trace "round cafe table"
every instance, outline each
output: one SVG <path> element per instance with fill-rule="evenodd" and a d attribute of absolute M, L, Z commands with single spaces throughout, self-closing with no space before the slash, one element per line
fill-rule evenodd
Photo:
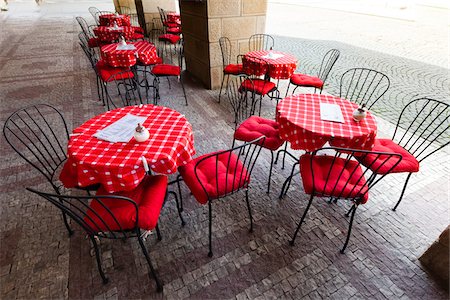
<path fill-rule="evenodd" d="M 247 74 L 251 74 L 260 75 L 264 74 L 271 78 L 278 79 L 289 79 L 296 69 L 297 65 L 297 59 L 293 55 L 279 51 L 271 50 L 265 51 L 260 50 L 256 51 L 252 51 L 245 54 L 242 61 L 243 65 L 244 72 Z M 255 60 L 254 58 L 261 59 L 267 62 L 269 66 L 269 70 L 267 70 L 267 66 L 265 64 L 261 64 L 259 60 Z"/>
<path fill-rule="evenodd" d="M 117 28 L 108 26 L 99 26 L 95 28 L 94 27 L 93 31 L 97 38 L 102 42 L 110 42 L 117 41 L 122 34 L 126 40 L 130 40 L 134 38 L 135 28 L 128 26 L 118 26 Z"/>
<path fill-rule="evenodd" d="M 375 118 L 367 111 L 367 117 L 359 122 L 354 121 L 352 116 L 353 111 L 359 106 L 349 101 L 335 96 L 316 94 L 298 94 L 286 98 L 280 101 L 276 109 L 276 119 L 279 124 L 280 137 L 284 140 L 289 141 L 292 149 L 311 151 L 319 149 L 327 142 L 332 146 L 355 149 L 371 150 L 373 146 L 377 132 L 377 124 Z M 320 103 L 336 104 L 340 106 L 344 120 L 344 123 L 322 120 L 320 112 Z"/>
<path fill-rule="evenodd" d="M 101 26 L 113 26 L 114 20 L 118 26 L 131 26 L 130 18 L 128 15 L 124 15 L 120 14 L 119 15 L 113 14 L 106 14 L 102 15 L 99 15 L 99 22 Z"/>
<path fill-rule="evenodd" d="M 116 50 L 120 43 L 115 43 L 106 45 L 101 47 L 101 55 L 103 59 L 109 66 L 116 67 L 130 67 L 135 65 L 138 61 L 146 65 L 156 64 L 158 60 L 158 57 L 156 48 L 153 44 L 146 41 L 140 41 L 136 42 L 130 42 L 126 44 L 130 45 L 134 45 L 136 49 L 132 50 Z"/>
<path fill-rule="evenodd" d="M 110 193 L 134 190 L 145 176 L 145 170 L 141 157 L 144 156 L 151 170 L 160 174 L 172 174 L 176 172 L 177 167 L 185 164 L 190 161 L 195 153 L 192 126 L 183 115 L 176 111 L 166 107 L 150 105 L 140 105 L 121 108 L 106 112 L 91 119 L 73 131 L 68 144 L 68 158 L 59 177 L 62 182 L 68 188 L 76 186 L 85 187 L 99 183 Z M 147 141 L 139 143 L 132 137 L 128 143 L 113 143 L 99 139 L 92 135 L 103 129 L 128 114 L 148 117 L 143 124 L 149 131 L 150 137 Z"/>

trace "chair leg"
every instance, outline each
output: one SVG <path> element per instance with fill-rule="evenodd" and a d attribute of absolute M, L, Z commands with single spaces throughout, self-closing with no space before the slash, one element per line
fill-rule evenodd
<path fill-rule="evenodd" d="M 279 199 L 281 199 L 286 195 L 288 190 L 290 186 L 290 184 L 294 175 L 295 168 L 298 164 L 298 162 L 297 162 L 293 164 L 291 171 L 291 173 L 287 178 L 283 184 L 280 195 L 279 194 Z"/>
<path fill-rule="evenodd" d="M 250 227 L 249 232 L 253 232 L 253 221 L 251 209 L 248 196 L 248 187 L 245 192 L 246 195 L 245 196 L 246 201 L 249 214 L 250 222 Z"/>
<path fill-rule="evenodd" d="M 290 82 L 289 80 L 288 86 L 286 92 L 285 97 L 287 97 L 290 86 Z"/>
<path fill-rule="evenodd" d="M 178 213 L 181 221 L 181 225 L 184 226 L 185 226 L 185 222 L 183 218 L 181 213 L 181 209 L 179 203 L 178 198 L 176 193 L 172 191 L 168 191 L 168 193 L 172 194 L 174 196 L 176 203 Z"/>
<path fill-rule="evenodd" d="M 138 234 L 138 240 L 141 247 L 143 253 L 146 259 L 150 269 L 152 275 L 155 280 L 157 287 L 157 292 L 161 292 L 163 291 L 163 287 L 159 280 L 151 262 L 149 255 L 141 237 L 140 238 L 140 234 Z"/>
<path fill-rule="evenodd" d="M 273 151 L 270 151 L 271 155 L 271 160 L 270 165 L 269 176 L 268 183 L 267 194 L 271 193 L 270 192 L 271 179 L 273 166 L 274 162 L 274 155 Z"/>
<path fill-rule="evenodd" d="M 291 241 L 290 240 L 290 245 L 293 246 L 297 235 L 300 228 L 302 224 L 303 223 L 307 213 L 312 203 L 314 196 L 315 195 L 311 195 L 310 198 L 310 199 L 305 210 L 299 223 L 295 231 Z"/>
<path fill-rule="evenodd" d="M 183 212 L 183 201 L 181 191 L 181 187 L 180 182 L 182 179 L 181 175 L 178 175 L 177 177 L 177 181 L 178 193 L 180 197 L 180 212 Z"/>
<path fill-rule="evenodd" d="M 402 199 L 407 186 L 409 180 L 412 174 L 413 173 L 409 173 L 407 177 L 406 181 L 404 185 L 400 196 L 398 201 L 392 210 L 395 211 L 396 211 L 396 210 L 400 203 Z"/>
<path fill-rule="evenodd" d="M 345 215 L 347 217 L 349 217 L 351 212 L 355 209 L 355 204 L 353 204 L 349 210 Z"/>
<path fill-rule="evenodd" d="M 63 212 L 62 213 L 63 221 L 68 232 L 70 238 L 74 233 L 74 232 L 71 228 L 69 224 L 67 219 L 67 215 Z"/>
<path fill-rule="evenodd" d="M 209 251 L 208 256 L 211 257 L 213 256 L 212 247 L 212 205 L 210 200 L 208 200 L 209 214 Z"/>
<path fill-rule="evenodd" d="M 354 204 L 352 207 L 352 213 L 351 217 L 348 231 L 346 239 L 343 247 L 340 252 L 343 254 L 348 244 L 350 238 L 352 226 L 354 218 L 355 213 L 358 206 L 359 205 Z"/>
<path fill-rule="evenodd" d="M 157 236 L 158 241 L 161 241 L 162 239 L 161 232 L 160 234 L 159 224 L 156 224 L 155 228 Z"/>
<path fill-rule="evenodd" d="M 229 76 L 228 74 L 224 74 L 223 77 L 220 90 L 219 95 L 218 103 L 220 103 L 221 96 L 224 83 L 225 79 L 225 77 L 229 77 Z"/>
<path fill-rule="evenodd" d="M 90 238 L 94 247 L 96 257 L 97 265 L 98 269 L 103 281 L 103 284 L 107 284 L 109 280 L 105 275 L 103 271 L 101 263 L 100 254 L 97 243 L 93 235 L 89 235 Z"/>
<path fill-rule="evenodd" d="M 183 82 L 181 78 L 181 74 L 180 77 L 180 81 L 179 79 L 182 89 L 185 100 L 185 105 L 188 106 L 187 98 L 186 95 L 184 86 Z"/>

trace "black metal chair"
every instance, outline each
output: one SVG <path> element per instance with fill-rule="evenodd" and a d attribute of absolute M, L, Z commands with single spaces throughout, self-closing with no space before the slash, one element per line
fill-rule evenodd
<path fill-rule="evenodd" d="M 291 84 L 295 86 L 293 93 L 295 93 L 295 90 L 299 87 L 313 87 L 315 93 L 318 88 L 321 94 L 327 78 L 330 72 L 340 55 L 340 51 L 336 49 L 330 49 L 325 55 L 322 60 L 320 68 L 317 77 L 304 74 L 293 74 L 290 79 L 286 92 L 286 98 Z"/>
<path fill-rule="evenodd" d="M 89 12 L 92 16 L 96 24 L 98 25 L 96 17 L 97 13 L 101 11 L 98 8 L 94 7 L 89 7 L 88 10 Z"/>
<path fill-rule="evenodd" d="M 246 78 L 246 76 L 238 76 L 231 79 L 228 86 L 228 98 L 233 109 L 234 114 L 235 128 L 232 147 L 234 147 L 236 141 L 251 142 L 257 138 L 264 136 L 266 138 L 258 143 L 263 148 L 269 150 L 271 154 L 271 158 L 267 189 L 267 193 L 270 193 L 271 178 L 274 161 L 274 151 L 276 151 L 283 145 L 284 141 L 280 138 L 279 131 L 279 126 L 276 121 L 264 118 L 254 115 L 256 103 L 253 103 L 248 99 L 246 91 L 241 90 L 242 82 L 248 79 L 251 83 L 251 79 Z"/>
<path fill-rule="evenodd" d="M 95 25 L 88 25 L 87 21 L 83 18 L 79 16 L 75 18 L 77 19 L 76 20 L 80 26 L 81 29 L 87 41 L 87 46 L 90 48 L 94 48 L 98 47 L 102 44 L 101 43 L 97 38 L 93 32 L 93 28 L 97 26 Z"/>
<path fill-rule="evenodd" d="M 369 110 L 387 91 L 390 85 L 390 80 L 385 74 L 371 69 L 363 68 L 353 68 L 346 71 L 342 76 L 340 82 L 340 92 L 339 96 L 355 103 L 363 105 Z"/>
<path fill-rule="evenodd" d="M 264 50 L 272 50 L 274 46 L 274 39 L 271 35 L 265 34 L 253 34 L 249 39 L 249 51 Z"/>
<path fill-rule="evenodd" d="M 219 40 L 219 44 L 221 49 L 223 68 L 223 76 L 221 85 L 220 89 L 218 102 L 220 103 L 221 94 L 225 80 L 226 78 L 228 84 L 229 76 L 232 75 L 237 76 L 245 74 L 243 70 L 242 63 L 238 63 L 234 64 L 231 63 L 231 56 L 232 52 L 230 40 L 226 37 L 221 37 Z"/>
<path fill-rule="evenodd" d="M 158 292 L 162 292 L 163 286 L 158 277 L 152 264 L 150 257 L 144 244 L 141 228 L 145 230 L 152 230 L 156 228 L 160 211 L 164 201 L 164 194 L 159 193 L 152 201 L 152 212 L 140 205 L 139 201 L 145 201 L 142 199 L 131 199 L 128 197 L 113 195 L 91 196 L 69 196 L 57 194 L 44 193 L 30 188 L 26 189 L 42 197 L 61 210 L 63 214 L 68 216 L 84 230 L 92 243 L 94 247 L 98 269 L 104 284 L 108 283 L 109 279 L 106 276 L 102 268 L 99 247 L 97 241 L 98 238 L 117 239 L 125 240 L 131 238 L 137 238 L 142 251 L 145 257 L 151 272 L 149 276 L 154 278 Z M 152 180 L 162 189 L 167 189 L 167 177 L 163 176 L 153 176 L 156 177 L 164 177 L 165 179 Z M 157 229 L 158 239 L 160 239 L 159 232 Z"/>
<path fill-rule="evenodd" d="M 183 180 L 199 203 L 204 204 L 208 204 L 209 210 L 209 257 L 213 257 L 212 246 L 212 202 L 219 199 L 235 193 L 240 190 L 245 190 L 245 197 L 249 214 L 250 222 L 250 232 L 253 232 L 253 223 L 251 209 L 248 197 L 248 191 L 252 171 L 261 151 L 259 144 L 264 141 L 265 137 L 260 137 L 249 143 L 234 147 L 232 149 L 219 151 L 201 156 L 196 158 L 187 164 L 177 168 Z"/>
<path fill-rule="evenodd" d="M 29 164 L 44 176 L 56 193 L 63 193 L 63 185 L 58 181 L 58 177 L 63 165 L 67 159 L 66 150 L 69 137 L 69 131 L 65 120 L 60 111 L 50 105 L 44 104 L 38 104 L 25 107 L 16 111 L 9 116 L 5 122 L 3 129 L 3 134 L 7 143 L 11 146 L 13 150 Z M 68 223 L 65 215 L 63 213 L 63 220 L 70 236 L 73 232 Z M 77 188 L 89 191 L 98 189 L 99 184 L 83 188 L 79 187 Z"/>
<path fill-rule="evenodd" d="M 369 190 L 388 174 L 399 164 L 402 159 L 401 155 L 395 153 L 371 151 L 348 149 L 332 147 L 326 147 L 321 149 L 302 155 L 299 160 L 301 176 L 305 193 L 310 195 L 309 201 L 291 240 L 289 244 L 294 245 L 295 240 L 302 224 L 315 196 L 320 197 L 332 197 L 336 199 L 346 199 L 351 201 L 352 205 L 350 209 L 346 214 L 347 218 L 351 214 L 347 235 L 341 253 L 344 253 L 349 241 L 353 222 L 356 211 L 359 205 L 364 204 L 368 201 Z M 375 167 L 375 171 L 385 168 L 385 173 L 376 180 L 369 169 L 362 170 L 359 162 L 353 158 L 356 157 L 363 158 L 369 155 L 373 156 L 377 159 L 382 158 L 384 162 Z M 366 181 L 366 173 L 369 177 Z"/>
<path fill-rule="evenodd" d="M 407 177 L 398 201 L 393 209 L 395 212 L 402 199 L 409 180 L 412 174 L 418 172 L 420 164 L 423 160 L 450 144 L 450 105 L 440 101 L 428 98 L 420 98 L 411 101 L 405 106 L 400 114 L 392 139 L 376 139 L 373 151 L 388 151 L 400 154 L 403 158 L 402 162 L 391 171 L 391 173 L 408 173 Z M 358 158 L 362 164 L 371 169 L 383 163 L 383 159 L 377 159 L 374 157 L 369 156 L 362 158 Z M 376 175 L 384 175 L 385 168 L 373 170 Z"/>
<path fill-rule="evenodd" d="M 99 27 L 100 23 L 100 19 L 99 18 L 101 15 L 114 14 L 114 12 L 108 11 L 97 11 L 95 14 L 94 20 Z"/>

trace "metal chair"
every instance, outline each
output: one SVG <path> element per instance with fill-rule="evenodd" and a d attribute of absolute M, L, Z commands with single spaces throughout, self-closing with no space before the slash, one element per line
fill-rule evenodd
<path fill-rule="evenodd" d="M 390 80 L 385 74 L 371 69 L 363 68 L 353 68 L 346 71 L 342 76 L 340 82 L 340 92 L 339 96 L 355 103 L 363 105 L 369 110 L 387 91 L 390 85 Z"/>
<path fill-rule="evenodd" d="M 97 13 L 101 11 L 98 8 L 94 7 L 89 7 L 88 10 L 89 12 L 92 16 L 96 24 L 99 25 L 96 18 Z"/>
<path fill-rule="evenodd" d="M 313 87 L 315 92 L 318 88 L 321 94 L 325 83 L 325 82 L 330 72 L 340 55 L 340 51 L 336 49 L 332 49 L 327 52 L 323 58 L 317 77 L 304 74 L 293 74 L 290 79 L 286 92 L 286 98 L 291 84 L 295 86 L 293 93 L 295 93 L 295 90 L 299 87 Z"/>
<path fill-rule="evenodd" d="M 420 98 L 410 101 L 404 108 L 400 114 L 392 139 L 377 139 L 373 148 L 374 151 L 388 151 L 400 154 L 403 158 L 402 162 L 391 171 L 391 173 L 408 173 L 406 180 L 401 193 L 399 199 L 393 209 L 395 212 L 402 199 L 409 180 L 412 174 L 418 172 L 420 164 L 423 160 L 450 144 L 450 105 L 440 101 L 428 98 Z M 384 159 L 368 156 L 357 159 L 365 166 L 372 169 L 382 163 Z M 372 171 L 377 175 L 384 175 L 385 169 L 381 168 Z"/>
<path fill-rule="evenodd" d="M 265 34 L 253 34 L 249 39 L 249 51 L 264 50 L 272 50 L 274 46 L 274 39 L 271 35 Z"/>
<path fill-rule="evenodd" d="M 235 193 L 240 190 L 245 190 L 245 198 L 248 210 L 250 221 L 250 232 L 253 232 L 253 225 L 252 214 L 248 196 L 248 192 L 251 175 L 253 169 L 261 150 L 259 143 L 264 141 L 265 137 L 261 137 L 249 143 L 234 147 L 232 149 L 219 151 L 198 157 L 187 164 L 179 167 L 178 170 L 183 180 L 199 203 L 204 204 L 208 204 L 209 212 L 209 257 L 213 257 L 212 246 L 212 202 Z"/>
<path fill-rule="evenodd" d="M 87 46 L 90 48 L 95 48 L 100 46 L 101 45 L 100 41 L 96 38 L 94 33 L 93 32 L 93 28 L 97 26 L 95 25 L 88 25 L 88 24 L 84 18 L 78 16 L 77 18 L 76 16 L 76 20 L 80 26 L 81 29 L 87 41 Z"/>
<path fill-rule="evenodd" d="M 315 196 L 320 197 L 332 197 L 336 199 L 346 199 L 351 201 L 352 205 L 350 209 L 346 214 L 347 218 L 351 214 L 348 231 L 341 253 L 344 253 L 349 241 L 353 222 L 356 211 L 359 205 L 364 204 L 368 201 L 369 190 L 388 174 L 399 164 L 402 159 L 401 155 L 395 153 L 371 151 L 348 149 L 332 147 L 327 147 L 302 155 L 299 160 L 300 168 L 300 172 L 305 193 L 310 195 L 309 201 L 290 242 L 290 245 L 294 245 L 295 240 L 303 222 Z M 363 158 L 369 155 L 374 156 L 376 159 L 383 158 L 384 162 L 375 167 L 375 171 L 385 167 L 385 173 L 377 179 L 371 175 L 366 181 L 366 174 L 370 174 L 369 169 L 362 170 L 359 162 L 353 158 L 356 157 Z"/>
<path fill-rule="evenodd" d="M 226 37 L 221 37 L 219 40 L 220 47 L 221 49 L 223 68 L 223 76 L 221 85 L 220 89 L 218 102 L 220 103 L 220 100 L 223 87 L 225 80 L 226 77 L 227 79 L 227 83 L 228 85 L 229 76 L 232 75 L 236 76 L 245 74 L 243 70 L 242 64 L 237 63 L 235 64 L 231 64 L 231 44 L 230 40 Z"/>
<path fill-rule="evenodd" d="M 105 194 L 93 196 L 68 196 L 57 194 L 44 193 L 30 188 L 28 190 L 42 197 L 61 210 L 63 214 L 68 216 L 84 230 L 92 243 L 94 247 L 98 269 L 104 284 L 108 283 L 109 279 L 106 276 L 102 268 L 99 249 L 97 240 L 100 238 L 125 240 L 131 238 L 137 238 L 150 270 L 149 276 L 154 278 L 158 292 L 162 292 L 163 286 L 158 277 L 152 264 L 150 257 L 144 244 L 143 238 L 144 234 L 140 229 L 149 230 L 156 229 L 158 239 L 161 239 L 157 225 L 160 212 L 166 196 L 167 182 L 167 176 L 148 176 L 148 181 L 143 188 L 155 190 L 165 190 L 162 192 L 156 192 L 152 193 L 152 198 L 131 199 L 130 197 L 120 195 L 111 195 Z"/>
<path fill-rule="evenodd" d="M 100 23 L 100 21 L 99 16 L 104 15 L 110 14 L 114 14 L 114 12 L 108 11 L 97 11 L 95 14 L 95 15 L 94 19 L 96 23 L 99 27 Z"/>

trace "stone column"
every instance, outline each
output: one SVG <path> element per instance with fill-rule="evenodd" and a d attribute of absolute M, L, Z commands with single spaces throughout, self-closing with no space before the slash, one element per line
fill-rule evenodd
<path fill-rule="evenodd" d="M 223 74 L 222 58 L 219 43 L 219 38 L 223 36 L 230 38 L 232 46 L 232 59 L 235 59 L 238 54 L 245 54 L 248 50 L 248 39 L 252 34 L 265 32 L 265 22 L 267 7 L 267 0 L 205 0 L 198 2 L 180 0 L 180 6 L 184 40 L 185 38 L 185 54 L 187 70 L 196 77 L 204 84 L 206 88 L 213 89 L 220 87 Z"/>

